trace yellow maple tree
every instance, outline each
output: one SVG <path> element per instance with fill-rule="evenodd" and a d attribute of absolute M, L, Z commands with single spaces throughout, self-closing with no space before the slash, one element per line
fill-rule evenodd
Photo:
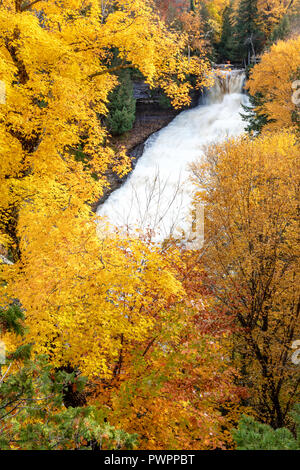
<path fill-rule="evenodd" d="M 266 129 L 277 130 L 285 127 L 296 128 L 299 121 L 299 108 L 292 98 L 294 92 L 293 83 L 299 78 L 298 74 L 300 51 L 300 36 L 286 41 L 280 41 L 271 47 L 270 51 L 262 55 L 261 62 L 252 69 L 248 83 L 248 88 L 252 96 L 258 93 L 263 96 L 263 103 L 255 110 L 260 114 L 266 114 L 270 122 L 266 125 Z"/>
<path fill-rule="evenodd" d="M 268 36 L 273 29 L 288 12 L 294 12 L 298 10 L 300 5 L 298 0 L 258 0 L 257 4 L 260 20 L 260 24 L 263 30 Z"/>
<path fill-rule="evenodd" d="M 172 99 L 175 107 L 189 102 L 189 92 L 191 85 L 185 81 L 189 73 L 195 73 L 201 82 L 209 67 L 204 58 L 190 60 L 182 54 L 186 39 L 168 31 L 155 13 L 151 3 L 146 0 L 122 1 L 111 1 L 104 12 L 99 1 L 65 1 L 58 4 L 52 1 L 41 1 L 32 3 L 17 1 L 3 1 L 0 8 L 0 80 L 5 84 L 6 99 L 0 110 L 2 164 L 1 171 L 2 199 L 1 203 L 4 228 L 2 241 L 17 244 L 14 225 L 16 207 L 28 197 L 36 198 L 39 191 L 46 193 L 54 198 L 54 205 L 64 207 L 69 203 L 76 205 L 99 198 L 106 182 L 103 176 L 108 165 L 115 157 L 110 149 L 103 145 L 106 133 L 97 116 L 107 114 L 106 104 L 109 92 L 117 85 L 116 70 L 129 66 L 138 68 L 151 86 L 161 86 Z M 83 141 L 88 164 L 76 161 L 70 149 L 76 149 Z M 129 170 L 125 156 L 121 155 L 115 165 L 120 172 Z M 121 64 L 111 68 L 112 51 L 117 49 Z M 98 175 L 97 181 L 90 178 L 91 172 Z M 67 188 L 72 188 L 72 195 L 68 194 Z"/>
<path fill-rule="evenodd" d="M 202 259 L 206 266 L 208 277 L 207 284 L 215 294 L 216 306 L 221 306 L 236 319 L 237 330 L 231 338 L 233 342 L 233 357 L 240 365 L 244 375 L 244 382 L 250 389 L 250 403 L 254 412 L 259 418 L 275 427 L 281 427 L 288 422 L 288 413 L 299 395 L 299 377 L 291 359 L 293 341 L 299 337 L 299 284 L 299 246 L 298 242 L 299 228 L 298 210 L 299 198 L 299 143 L 295 135 L 288 130 L 275 133 L 268 133 L 254 139 L 245 136 L 211 147 L 207 153 L 207 161 L 193 165 L 194 178 L 200 188 L 196 201 L 203 201 L 205 205 L 205 242 Z"/>
<path fill-rule="evenodd" d="M 15 264 L 2 266 L 1 305 L 6 306 L 17 297 L 26 313 L 26 324 L 29 328 L 28 340 L 34 343 L 34 352 L 51 352 L 54 364 L 58 366 L 69 363 L 78 366 L 89 376 L 96 374 L 110 376 L 114 357 L 117 353 L 121 335 L 142 339 L 152 327 L 154 319 L 148 314 L 147 305 L 155 302 L 157 312 L 162 311 L 170 296 L 180 295 L 181 287 L 157 250 L 141 242 L 126 240 L 112 235 L 106 240 L 106 228 L 98 229 L 90 207 L 101 195 L 106 184 L 105 172 L 110 163 L 120 175 L 129 170 L 128 160 L 124 154 L 116 155 L 105 143 L 106 132 L 98 116 L 105 115 L 109 92 L 117 85 L 116 71 L 125 67 L 139 68 L 150 86 L 161 86 L 177 106 L 188 103 L 190 85 L 185 80 L 190 73 L 195 73 L 200 81 L 206 82 L 208 65 L 204 58 L 188 58 L 183 53 L 186 37 L 168 31 L 148 0 L 124 0 L 107 2 L 105 8 L 96 0 L 87 2 L 78 0 L 25 2 L 17 0 L 1 2 L 0 11 L 0 78 L 5 85 L 6 99 L 0 106 L 0 142 L 2 155 L 0 173 L 2 195 L 0 207 L 1 244 Z M 76 159 L 73 152 L 84 144 L 85 161 Z M 111 64 L 115 49 L 121 62 L 116 66 Z"/>

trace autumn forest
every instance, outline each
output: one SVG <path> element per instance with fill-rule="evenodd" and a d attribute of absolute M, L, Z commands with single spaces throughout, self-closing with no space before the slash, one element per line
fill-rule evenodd
<path fill-rule="evenodd" d="M 299 282 L 300 98 L 300 0 L 0 0 L 0 450 L 159 450 L 300 450 L 300 299 Z"/>

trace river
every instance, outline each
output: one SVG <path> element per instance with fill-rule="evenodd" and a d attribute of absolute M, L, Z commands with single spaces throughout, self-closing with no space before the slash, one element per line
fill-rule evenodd
<path fill-rule="evenodd" d="M 243 92 L 243 86 L 245 79 L 245 72 L 238 70 L 221 72 L 217 74 L 214 86 L 207 93 L 203 103 L 193 109 L 181 112 L 170 124 L 150 137 L 146 142 L 143 154 L 138 161 L 135 168 L 122 186 L 113 192 L 105 202 L 97 210 L 97 215 L 105 218 L 111 225 L 132 235 L 138 232 L 147 233 L 151 232 L 153 241 L 160 241 L 171 235 L 175 237 L 188 237 L 191 227 L 191 204 L 194 188 L 189 178 L 189 164 L 204 157 L 205 146 L 243 133 L 245 124 L 240 115 L 242 111 L 241 104 L 248 101 L 247 97 Z"/>

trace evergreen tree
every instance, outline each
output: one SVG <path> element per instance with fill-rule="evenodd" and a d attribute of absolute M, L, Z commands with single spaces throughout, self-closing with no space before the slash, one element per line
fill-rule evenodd
<path fill-rule="evenodd" d="M 5 357 L 0 357 L 0 450 L 50 450 L 73 449 L 97 450 L 104 449 L 131 449 L 135 446 L 137 435 L 129 434 L 106 423 L 101 411 L 92 406 L 66 407 L 64 403 L 64 392 L 71 387 L 79 391 L 83 390 L 87 380 L 76 371 L 69 373 L 61 369 L 54 369 L 46 356 L 31 357 L 31 344 L 23 344 L 13 352 L 7 351 Z M 23 337 L 25 331 L 23 324 L 24 315 L 17 302 L 5 309 L 0 306 L 0 335 L 8 331 Z M 10 373 L 14 367 L 15 371 Z"/>
<path fill-rule="evenodd" d="M 233 7 L 231 2 L 224 10 L 223 14 L 221 39 L 218 45 L 218 53 L 220 62 L 233 61 L 234 59 L 234 28 L 232 19 L 233 17 Z"/>
<path fill-rule="evenodd" d="M 190 10 L 194 12 L 196 11 L 195 2 L 195 0 L 190 0 Z"/>
<path fill-rule="evenodd" d="M 294 419 L 296 430 L 296 436 L 295 438 L 291 431 L 286 428 L 279 428 L 275 430 L 270 426 L 262 423 L 256 422 L 252 417 L 244 416 L 241 418 L 238 429 L 233 432 L 233 436 L 237 444 L 237 450 L 300 450 L 300 405 L 298 404 L 295 408 L 294 412 L 291 414 Z"/>
<path fill-rule="evenodd" d="M 269 45 L 271 45 L 279 40 L 283 40 L 286 39 L 290 31 L 290 23 L 289 16 L 285 15 L 274 29 L 271 34 L 269 42 Z"/>
<path fill-rule="evenodd" d="M 104 421 L 101 411 L 92 406 L 65 407 L 63 401 L 64 390 L 71 385 L 79 390 L 85 386 L 85 379 L 73 373 L 70 374 L 61 370 L 54 371 L 48 360 L 47 356 L 39 356 L 34 360 L 26 359 L 22 367 L 14 373 L 0 376 L 0 449 L 41 450 L 83 449 L 87 450 L 114 449 L 132 449 L 136 443 L 136 435 L 131 435 L 110 425 Z"/>
<path fill-rule="evenodd" d="M 248 96 L 249 102 L 249 106 L 242 104 L 242 107 L 245 113 L 240 113 L 241 117 L 247 124 L 245 129 L 250 135 L 254 134 L 255 135 L 259 135 L 266 124 L 272 121 L 266 114 L 260 114 L 256 112 L 256 108 L 262 105 L 263 101 L 263 97 L 259 92 L 254 96 L 250 95 Z"/>
<path fill-rule="evenodd" d="M 249 65 L 251 62 L 251 57 L 256 55 L 262 50 L 263 44 L 263 34 L 258 25 L 258 16 L 257 0 L 241 0 L 237 12 L 235 28 L 235 60 L 241 62 L 245 65 Z"/>
<path fill-rule="evenodd" d="M 216 54 L 217 50 L 217 43 L 218 41 L 217 36 L 216 25 L 211 20 L 211 15 L 207 6 L 206 2 L 201 2 L 198 7 L 197 11 L 201 19 L 202 27 L 202 32 L 204 36 L 207 43 L 206 48 L 206 53 L 209 60 L 215 62 L 217 58 Z"/>
<path fill-rule="evenodd" d="M 0 338 L 6 331 L 13 332 L 17 335 L 24 335 L 24 327 L 22 322 L 24 321 L 24 314 L 21 309 L 19 305 L 16 300 L 16 302 L 12 304 L 6 308 L 0 307 Z"/>
<path fill-rule="evenodd" d="M 133 95 L 133 85 L 131 80 L 129 71 L 126 70 L 119 73 L 119 85 L 111 92 L 109 99 L 109 114 L 107 118 L 108 130 L 114 135 L 120 135 L 132 129 L 135 118 L 136 101 Z"/>

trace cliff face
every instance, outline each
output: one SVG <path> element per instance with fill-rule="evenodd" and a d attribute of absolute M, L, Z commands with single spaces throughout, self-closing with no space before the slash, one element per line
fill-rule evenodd
<path fill-rule="evenodd" d="M 134 96 L 136 100 L 136 117 L 132 130 L 121 136 L 111 138 L 110 144 L 114 147 L 124 146 L 131 160 L 133 170 L 138 160 L 143 153 L 145 143 L 148 137 L 169 124 L 174 118 L 178 114 L 185 109 L 189 109 L 198 105 L 201 94 L 198 90 L 193 90 L 191 94 L 191 103 L 189 107 L 177 110 L 163 106 L 161 100 L 161 96 L 159 92 L 150 90 L 149 86 L 143 82 L 134 82 Z M 92 207 L 93 211 L 96 212 L 97 207 L 103 203 L 113 191 L 119 188 L 130 174 L 129 172 L 125 177 L 121 178 L 114 172 L 109 170 L 106 175 L 110 185 L 105 190 L 103 195 Z"/>

